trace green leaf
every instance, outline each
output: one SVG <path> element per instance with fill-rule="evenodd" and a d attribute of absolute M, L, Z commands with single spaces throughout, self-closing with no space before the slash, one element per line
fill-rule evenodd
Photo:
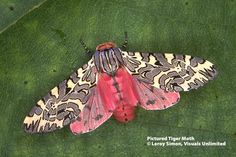
<path fill-rule="evenodd" d="M 133 0 L 127 1 L 123 0 L 103 1 L 82 0 L 78 1 L 74 0 L 46 1 L 13 1 L 4 1 L 0 3 L 1 14 L 0 19 L 0 78 L 0 151 L 0 156 L 69 156 L 173 156 L 236 156 L 236 106 L 236 86 L 235 82 L 236 78 L 235 72 L 236 62 L 235 48 L 236 44 L 236 0 L 221 0 L 217 1 L 203 0 L 195 0 L 191 1 L 185 0 Z M 24 118 L 39 99 L 47 94 L 49 90 L 66 78 L 75 70 L 83 65 L 89 59 L 79 42 L 80 37 L 93 51 L 98 44 L 108 41 L 113 41 L 119 45 L 123 43 L 124 31 L 128 31 L 129 39 L 128 51 L 157 52 L 161 51 L 188 54 L 205 58 L 216 64 L 219 74 L 216 79 L 198 90 L 185 93 L 181 93 L 181 101 L 173 107 L 162 111 L 145 111 L 141 109 L 137 109 L 137 117 L 133 122 L 126 124 L 120 124 L 112 118 L 93 132 L 75 137 L 67 128 L 47 134 L 37 135 L 30 135 L 23 132 L 22 125 Z M 177 137 L 186 136 L 193 136 L 196 141 L 227 142 L 226 146 L 190 147 L 191 146 L 173 147 L 147 146 L 147 136 L 158 137 L 173 136 Z M 14 13 L 18 7 L 11 12 L 8 7 L 12 4 L 21 8 L 19 12 Z"/>
<path fill-rule="evenodd" d="M 39 6 L 45 2 L 45 0 L 7 0 L 2 0 L 0 3 L 0 33 L 7 29 L 9 27 L 14 24 L 21 18 L 28 13 L 29 13 Z"/>

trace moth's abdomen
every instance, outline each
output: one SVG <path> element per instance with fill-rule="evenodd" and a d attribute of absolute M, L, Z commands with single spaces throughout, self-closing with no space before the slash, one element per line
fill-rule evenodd
<path fill-rule="evenodd" d="M 119 68 L 116 73 L 115 76 L 111 76 L 106 73 L 101 73 L 99 77 L 97 85 L 98 85 L 99 94 L 100 94 L 102 101 L 107 109 L 113 112 L 116 119 L 121 122 L 126 122 L 132 120 L 134 117 L 134 110 L 138 102 L 139 98 L 132 76 L 123 68 Z"/>
<path fill-rule="evenodd" d="M 135 118 L 135 112 L 136 106 L 132 106 L 129 104 L 127 104 L 123 101 L 121 101 L 118 105 L 115 111 L 114 112 L 114 116 L 117 121 L 124 123 L 131 121 Z"/>

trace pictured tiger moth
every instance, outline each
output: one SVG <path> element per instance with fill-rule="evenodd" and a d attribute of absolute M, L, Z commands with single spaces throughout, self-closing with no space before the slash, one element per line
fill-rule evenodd
<path fill-rule="evenodd" d="M 35 133 L 50 132 L 70 124 L 71 131 L 75 134 L 80 134 L 89 132 L 94 130 L 107 120 L 113 115 L 116 120 L 124 123 L 134 119 L 136 106 L 140 106 L 147 110 L 161 110 L 172 106 L 178 102 L 180 98 L 179 91 L 188 91 L 192 89 L 196 89 L 214 78 L 217 73 L 212 63 L 206 60 L 196 57 L 185 55 L 165 53 L 153 53 L 131 52 L 123 51 L 110 41 L 97 46 L 95 53 L 89 61 L 81 68 L 76 71 L 67 79 L 54 88 L 34 106 L 29 114 L 24 121 L 24 130 L 29 133 Z M 127 39 L 123 46 L 125 48 L 127 44 Z"/>

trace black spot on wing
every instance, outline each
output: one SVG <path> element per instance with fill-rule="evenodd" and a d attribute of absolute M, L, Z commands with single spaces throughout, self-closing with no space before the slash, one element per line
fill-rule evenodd
<path fill-rule="evenodd" d="M 104 115 L 98 114 L 95 118 L 96 121 L 100 120 L 103 116 Z"/>
<path fill-rule="evenodd" d="M 154 105 L 156 101 L 157 100 L 148 100 L 146 103 L 146 105 Z"/>

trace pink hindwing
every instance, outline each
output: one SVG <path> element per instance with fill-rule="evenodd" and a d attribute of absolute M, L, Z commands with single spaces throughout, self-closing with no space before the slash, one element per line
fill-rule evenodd
<path fill-rule="evenodd" d="M 141 107 L 147 110 L 160 110 L 165 109 L 172 106 L 178 102 L 180 98 L 180 96 L 178 92 L 168 92 L 161 89 L 159 89 L 139 80 L 135 79 L 136 84 L 136 88 L 138 92 L 140 98 L 139 102 L 140 102 Z"/>
<path fill-rule="evenodd" d="M 85 105 L 85 106 L 80 115 L 75 121 L 70 124 L 70 128 L 73 133 L 75 134 L 79 134 L 88 132 L 92 131 L 98 127 L 108 119 L 112 116 L 112 112 L 109 111 L 109 110 L 104 104 L 99 93 L 98 88 L 94 88 L 92 92 L 91 90 L 91 95 L 88 101 Z"/>
<path fill-rule="evenodd" d="M 26 117 L 24 121 L 24 130 L 29 133 L 35 133 L 50 132 L 63 127 L 69 125 L 71 130 L 74 134 L 80 134 L 89 132 L 94 130 L 106 121 L 113 115 L 115 119 L 121 122 L 127 122 L 133 120 L 135 116 L 135 110 L 138 104 L 143 108 L 147 110 L 161 110 L 172 106 L 178 102 L 180 98 L 179 91 L 188 91 L 192 89 L 196 89 L 205 84 L 216 76 L 217 72 L 212 63 L 206 60 L 200 58 L 187 55 L 180 55 L 172 54 L 129 52 L 121 51 L 113 42 L 107 42 L 98 46 L 95 53 L 90 61 L 57 86 L 52 89 L 46 96 L 39 100 Z"/>

